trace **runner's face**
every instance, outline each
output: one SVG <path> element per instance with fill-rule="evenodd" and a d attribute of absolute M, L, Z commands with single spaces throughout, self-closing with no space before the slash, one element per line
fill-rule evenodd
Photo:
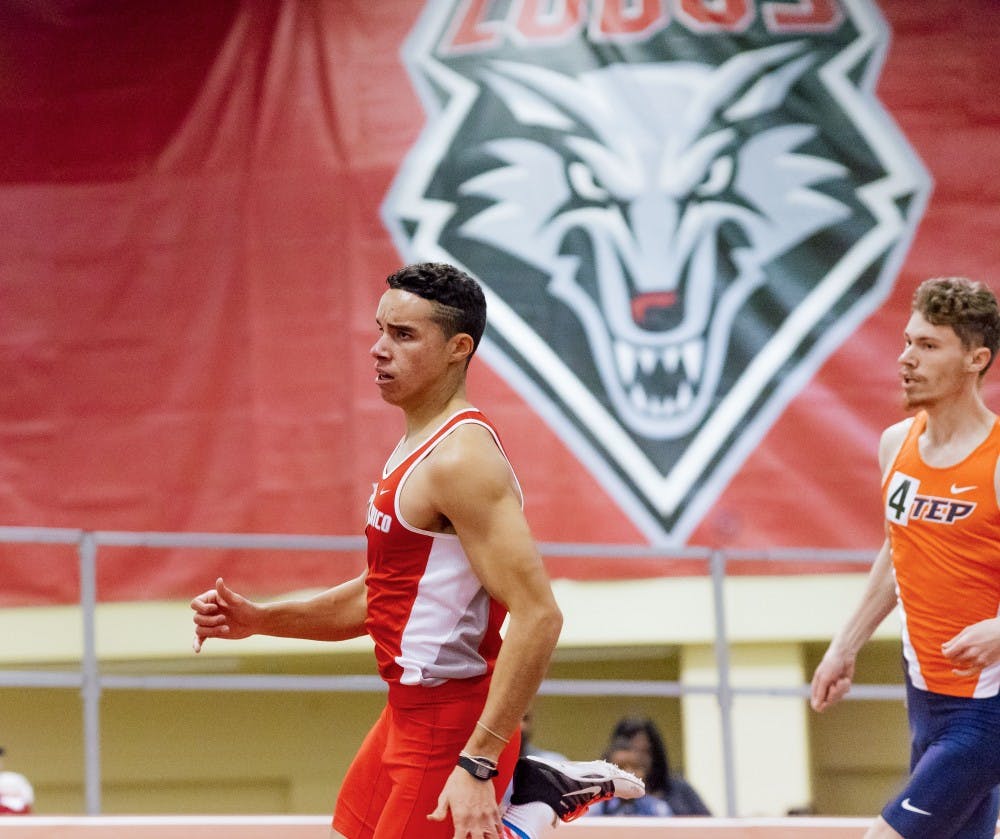
<path fill-rule="evenodd" d="M 403 407 L 417 402 L 441 384 L 447 371 L 450 354 L 450 344 L 439 325 L 431 319 L 433 308 L 432 302 L 400 289 L 390 289 L 383 294 L 375 316 L 380 336 L 370 350 L 375 362 L 375 381 L 385 402 Z"/>
<path fill-rule="evenodd" d="M 906 407 L 912 409 L 939 403 L 959 394 L 967 382 L 968 366 L 973 352 L 964 348 L 960 339 L 951 326 L 930 324 L 918 311 L 911 315 L 904 332 L 904 349 L 899 357 L 900 375 Z"/>

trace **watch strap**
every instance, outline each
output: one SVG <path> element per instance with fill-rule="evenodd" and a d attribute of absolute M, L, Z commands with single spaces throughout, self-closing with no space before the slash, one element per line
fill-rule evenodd
<path fill-rule="evenodd" d="M 495 764 L 487 758 L 475 757 L 463 753 L 459 755 L 457 765 L 465 770 L 478 780 L 485 781 L 489 780 L 495 777 L 499 774 Z"/>

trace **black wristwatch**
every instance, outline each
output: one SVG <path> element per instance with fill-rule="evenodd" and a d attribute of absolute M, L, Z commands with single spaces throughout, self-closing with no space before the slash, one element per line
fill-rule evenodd
<path fill-rule="evenodd" d="M 489 780 L 495 777 L 499 774 L 495 764 L 485 758 L 475 758 L 461 753 L 458 760 L 457 765 L 465 770 L 478 780 L 485 781 Z"/>

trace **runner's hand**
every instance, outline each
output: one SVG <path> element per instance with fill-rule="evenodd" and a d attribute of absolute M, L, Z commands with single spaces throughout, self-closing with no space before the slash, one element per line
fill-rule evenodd
<path fill-rule="evenodd" d="M 830 647 L 817 667 L 812 680 L 810 701 L 814 711 L 821 712 L 840 701 L 850 690 L 854 674 L 854 657 L 839 653 Z"/>
<path fill-rule="evenodd" d="M 480 839 L 504 839 L 504 833 L 494 785 L 490 782 L 477 780 L 462 768 L 456 767 L 449 777 L 439 797 L 437 807 L 427 818 L 433 821 L 443 821 L 450 811 L 455 830 L 453 839 Z"/>
<path fill-rule="evenodd" d="M 260 607 L 228 588 L 221 577 L 216 580 L 215 588 L 210 589 L 193 599 L 189 607 L 194 611 L 195 637 L 192 645 L 195 652 L 199 652 L 205 640 L 214 637 L 233 639 L 245 638 L 256 632 L 256 617 Z"/>
<path fill-rule="evenodd" d="M 987 667 L 1000 661 L 1000 619 L 993 618 L 984 620 L 966 627 L 942 646 L 942 651 L 955 667 L 954 672 L 961 676 L 972 675 Z"/>

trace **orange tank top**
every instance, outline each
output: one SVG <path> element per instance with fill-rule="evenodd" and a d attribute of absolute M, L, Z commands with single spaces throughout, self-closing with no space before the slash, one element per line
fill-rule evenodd
<path fill-rule="evenodd" d="M 901 612 L 904 652 L 911 681 L 918 688 L 952 696 L 992 697 L 1000 690 L 1000 663 L 970 676 L 957 676 L 940 646 L 967 626 L 1000 614 L 1000 519 L 994 478 L 1000 451 L 1000 420 L 996 420 L 988 437 L 960 463 L 939 469 L 925 464 L 919 452 L 919 439 L 926 427 L 927 415 L 918 413 L 883 483 L 883 502 L 889 530 L 897 594 Z"/>

